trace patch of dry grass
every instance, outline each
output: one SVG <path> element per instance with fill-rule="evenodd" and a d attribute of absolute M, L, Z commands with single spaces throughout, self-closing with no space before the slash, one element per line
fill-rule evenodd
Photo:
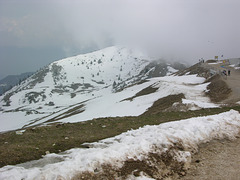
<path fill-rule="evenodd" d="M 180 93 L 182 94 L 172 95 L 170 95 L 166 97 L 162 98 L 158 99 L 160 100 L 155 101 L 153 105 L 144 113 L 144 115 L 153 114 L 159 114 L 159 113 L 164 111 L 172 107 L 174 103 L 181 102 L 183 98 L 185 98 L 184 94 Z"/>
<path fill-rule="evenodd" d="M 131 101 L 135 98 L 141 96 L 147 95 L 155 92 L 159 89 L 157 88 L 155 88 L 151 86 L 149 86 L 143 89 L 137 93 L 132 97 L 122 100 L 123 101 Z"/>
<path fill-rule="evenodd" d="M 81 143 L 90 142 L 95 142 L 102 139 L 115 136 L 132 129 L 136 129 L 148 125 L 156 125 L 167 122 L 194 117 L 215 114 L 233 109 L 240 110 L 240 105 L 235 107 L 228 107 L 208 109 L 204 109 L 195 111 L 179 112 L 168 112 L 150 113 L 135 117 L 126 117 L 104 118 L 96 119 L 84 122 L 60 124 L 53 124 L 50 126 L 29 128 L 21 135 L 17 135 L 16 132 L 8 132 L 0 135 L 0 167 L 7 165 L 16 164 L 32 160 L 38 159 L 48 151 L 53 153 L 57 153 L 73 148 L 84 147 Z"/>

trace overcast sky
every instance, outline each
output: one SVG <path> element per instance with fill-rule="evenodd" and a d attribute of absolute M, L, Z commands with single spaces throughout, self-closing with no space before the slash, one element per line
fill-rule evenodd
<path fill-rule="evenodd" d="M 166 58 L 180 61 L 184 60 L 194 64 L 201 57 L 208 59 L 218 55 L 223 55 L 227 58 L 232 57 L 240 57 L 240 15 L 239 11 L 240 7 L 240 0 L 77 0 L 0 0 L 0 78 L 10 74 L 16 74 L 29 71 L 34 71 L 51 62 L 62 58 L 96 50 L 117 44 L 141 48 L 152 56 Z"/>

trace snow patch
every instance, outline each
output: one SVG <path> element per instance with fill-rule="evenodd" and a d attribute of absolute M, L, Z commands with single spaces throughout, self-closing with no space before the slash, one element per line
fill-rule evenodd
<path fill-rule="evenodd" d="M 218 139 L 227 138 L 234 138 L 239 133 L 240 125 L 240 115 L 238 111 L 230 110 L 230 111 L 216 115 L 207 116 L 203 117 L 199 117 L 152 126 L 145 126 L 139 129 L 129 131 L 120 135 L 93 143 L 85 143 L 91 148 L 87 149 L 83 149 L 79 148 L 71 149 L 61 154 L 48 154 L 42 159 L 21 164 L 14 166 L 6 166 L 0 169 L 0 179 L 56 179 L 60 177 L 68 179 L 81 172 L 87 171 L 94 172 L 95 168 L 100 169 L 102 164 L 110 164 L 115 167 L 122 167 L 125 161 L 131 159 L 142 160 L 150 153 L 163 153 L 178 143 L 182 145 L 184 149 L 183 151 L 176 151 L 175 158 L 177 161 L 184 162 L 191 156 L 190 152 L 198 150 L 197 149 L 198 144 L 206 142 L 216 138 Z M 143 174 L 142 178 L 145 178 Z"/>
<path fill-rule="evenodd" d="M 31 104 L 31 108 L 27 106 L 20 108 L 25 109 L 37 109 L 38 114 L 27 115 L 23 112 L 14 112 L 8 113 L 0 112 L 0 131 L 14 130 L 15 129 L 21 128 L 31 122 L 35 122 L 30 125 L 37 125 L 42 124 L 51 119 L 65 113 L 70 109 L 80 105 L 80 101 L 85 110 L 80 113 L 57 121 L 58 122 L 77 122 L 89 120 L 94 118 L 124 116 L 138 116 L 145 112 L 148 108 L 152 106 L 154 102 L 161 98 L 177 94 L 183 93 L 185 97 L 182 101 L 183 104 L 187 105 L 188 109 L 193 110 L 204 108 L 213 108 L 219 106 L 210 102 L 209 98 L 205 96 L 206 87 L 209 83 L 202 84 L 206 79 L 195 75 L 187 75 L 185 76 L 168 76 L 149 79 L 147 82 L 127 88 L 120 92 L 114 93 L 112 91 L 112 86 L 94 91 L 94 97 L 91 92 L 78 95 L 74 98 L 64 95 L 54 94 L 46 97 L 46 101 L 35 104 Z M 158 89 L 156 92 L 134 98 L 132 101 L 123 100 L 132 97 L 142 90 L 150 86 Z M 12 103 L 14 107 L 10 106 L 4 108 L 10 111 L 14 108 L 17 108 L 19 102 L 15 100 L 16 101 Z M 20 92 L 11 97 L 15 99 L 20 99 L 25 94 Z M 59 107 L 46 105 L 48 102 L 53 102 Z M 47 82 L 52 82 L 51 78 L 48 74 L 46 77 Z M 38 87 L 40 93 L 42 85 Z M 50 93 L 47 88 L 46 92 Z"/>

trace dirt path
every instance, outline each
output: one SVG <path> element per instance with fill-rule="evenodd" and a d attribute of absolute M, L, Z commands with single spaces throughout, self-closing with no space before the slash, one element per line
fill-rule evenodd
<path fill-rule="evenodd" d="M 193 156 L 192 162 L 190 168 L 190 169 L 187 173 L 187 175 L 180 178 L 182 180 L 195 180 L 193 179 L 200 180 L 228 180 L 226 179 L 233 180 L 240 180 L 240 138 L 233 141 L 227 140 L 215 141 L 205 144 L 201 145 L 197 154 Z"/>
<path fill-rule="evenodd" d="M 232 67 L 231 70 L 231 75 L 227 77 L 227 79 L 225 80 L 228 85 L 232 90 L 232 92 L 229 98 L 225 101 L 226 103 L 231 102 L 236 102 L 240 101 L 240 70 L 234 70 Z"/>
<path fill-rule="evenodd" d="M 223 79 L 227 84 L 232 91 L 231 95 L 225 100 L 224 99 L 223 103 L 235 103 L 240 101 L 240 69 L 237 70 L 232 67 L 231 67 L 227 64 L 223 63 L 217 64 L 210 64 L 204 63 L 204 66 L 207 66 L 218 72 L 222 72 L 224 70 L 228 71 L 229 70 L 231 71 L 230 76 L 223 76 Z"/>
<path fill-rule="evenodd" d="M 238 139 L 232 141 L 228 140 L 216 140 L 209 143 L 203 144 L 199 147 L 199 152 L 193 156 L 191 165 L 189 170 L 185 176 L 178 178 L 184 180 L 210 180 L 208 179 L 215 180 L 240 180 L 240 138 L 236 138 Z M 218 73 L 224 70 L 228 71 L 230 69 L 231 73 L 230 76 L 224 77 L 223 75 L 223 79 L 232 90 L 232 92 L 228 98 L 222 102 L 225 103 L 235 103 L 240 101 L 240 70 L 236 70 L 228 65 L 223 63 L 219 64 L 210 64 L 204 63 L 204 67 L 210 68 Z"/>

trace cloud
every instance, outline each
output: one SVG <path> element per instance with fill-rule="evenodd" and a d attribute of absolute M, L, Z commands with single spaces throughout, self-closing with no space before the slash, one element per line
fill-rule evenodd
<path fill-rule="evenodd" d="M 240 6 L 240 2 L 237 0 L 168 0 L 130 0 L 85 0 L 77 1 L 73 0 L 67 1 L 62 0 L 58 1 L 54 0 L 50 1 L 35 1 L 23 0 L 22 3 L 7 3 L 3 4 L 5 8 L 12 11 L 0 13 L 0 36 L 2 36 L 1 46 L 12 45 L 35 47 L 53 46 L 61 48 L 67 53 L 70 54 L 77 49 L 82 50 L 100 49 L 115 44 L 123 44 L 131 46 L 137 46 L 148 51 L 152 55 L 172 58 L 176 58 L 190 60 L 197 59 L 201 57 L 210 58 L 217 54 L 224 54 L 229 57 L 240 56 L 239 51 L 237 48 L 240 42 L 238 10 Z"/>
<path fill-rule="evenodd" d="M 181 1 L 173 0 L 166 1 L 160 0 L 153 0 L 147 1 L 141 0 L 121 1 L 100 0 L 96 1 L 84 1 L 68 3 L 64 2 L 58 6 L 59 13 L 64 24 L 64 28 L 71 38 L 75 45 L 81 48 L 90 44 L 96 44 L 100 49 L 110 44 L 125 44 L 133 46 L 139 46 L 158 56 L 162 56 L 192 60 L 202 57 L 208 58 L 212 57 L 216 54 L 226 54 L 226 56 L 240 56 L 237 47 L 240 41 L 239 37 L 238 8 L 240 4 L 238 1 L 216 0 L 209 1 L 205 0 L 200 1 L 194 0 L 185 0 Z"/>

